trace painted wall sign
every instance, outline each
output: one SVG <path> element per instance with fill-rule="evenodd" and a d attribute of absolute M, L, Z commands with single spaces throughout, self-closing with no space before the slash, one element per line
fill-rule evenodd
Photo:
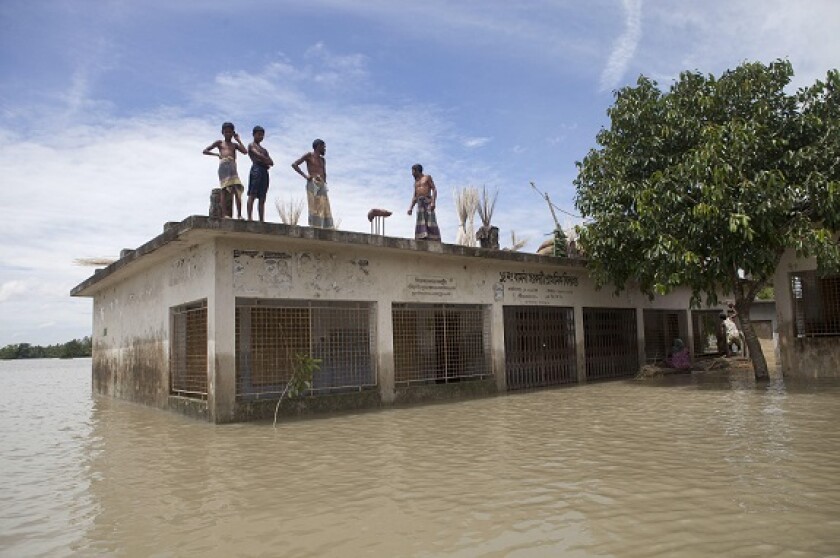
<path fill-rule="evenodd" d="M 407 284 L 408 293 L 412 296 L 423 296 L 439 298 L 452 298 L 456 290 L 456 285 L 454 279 L 434 276 L 423 276 L 407 275 L 408 286 Z"/>
<path fill-rule="evenodd" d="M 549 305 L 570 304 L 569 298 L 574 294 L 573 290 L 563 287 L 576 287 L 580 284 L 577 276 L 559 272 L 547 273 L 542 271 L 538 272 L 524 272 L 502 271 L 499 275 L 499 283 L 495 284 L 503 289 L 503 301 L 508 304 L 525 305 Z M 494 299 L 499 301 L 498 289 L 494 289 Z"/>
<path fill-rule="evenodd" d="M 578 277 L 570 274 L 556 272 L 548 274 L 542 271 L 537 273 L 531 272 L 519 272 L 501 271 L 499 281 L 502 283 L 522 283 L 544 285 L 559 285 L 576 287 L 579 283 Z"/>

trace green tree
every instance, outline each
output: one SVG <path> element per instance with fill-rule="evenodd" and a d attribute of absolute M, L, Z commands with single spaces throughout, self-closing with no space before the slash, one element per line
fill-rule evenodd
<path fill-rule="evenodd" d="M 774 289 L 772 285 L 769 285 L 764 287 L 757 293 L 756 298 L 759 300 L 774 300 L 775 298 Z"/>
<path fill-rule="evenodd" d="M 72 340 L 63 344 L 58 344 L 42 346 L 25 343 L 8 345 L 0 349 L 0 360 L 17 359 L 48 358 L 69 358 L 90 357 L 92 354 L 92 342 L 91 337 L 86 336 L 80 340 L 76 339 Z"/>
<path fill-rule="evenodd" d="M 556 227 L 553 233 L 554 234 L 553 249 L 552 255 L 555 257 L 567 257 L 568 253 L 568 240 L 566 234 L 560 227 Z"/>
<path fill-rule="evenodd" d="M 664 293 L 682 284 L 693 288 L 692 304 L 716 304 L 721 297 L 733 297 L 758 380 L 768 376 L 767 365 L 750 319 L 750 306 L 759 291 L 770 282 L 783 251 L 791 247 L 801 256 L 815 255 L 821 272 L 838 269 L 840 254 L 835 237 L 840 217 L 840 72 L 829 71 L 826 79 L 792 93 L 786 92 L 794 72 L 790 63 L 782 60 L 770 64 L 746 63 L 717 77 L 684 71 L 667 92 L 660 90 L 655 82 L 642 75 L 635 86 L 616 91 L 614 105 L 607 110 L 611 125 L 596 136 L 600 148 L 592 149 L 578 166 L 576 206 L 588 220 L 580 229 L 580 241 L 599 286 L 612 283 L 620 290 L 631 283 L 649 294 Z"/>
<path fill-rule="evenodd" d="M 5 346 L 0 350 L 0 359 L 6 360 L 15 359 L 17 358 L 18 348 L 17 350 L 18 345 L 14 344 L 9 345 Z"/>

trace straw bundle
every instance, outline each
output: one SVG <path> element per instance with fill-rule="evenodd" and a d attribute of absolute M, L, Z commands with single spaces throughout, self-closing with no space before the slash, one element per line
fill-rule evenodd
<path fill-rule="evenodd" d="M 494 191 L 491 197 L 488 193 L 486 186 L 483 186 L 480 202 L 477 205 L 477 211 L 482 221 L 483 227 L 487 228 L 491 226 L 491 221 L 494 211 L 498 195 L 498 188 Z"/>
<path fill-rule="evenodd" d="M 456 209 L 459 219 L 460 224 L 457 235 L 456 243 L 462 245 L 472 247 L 476 246 L 476 242 L 474 228 L 474 217 L 479 205 L 479 196 L 477 188 L 471 186 L 467 186 L 460 190 L 456 189 L 454 194 Z"/>

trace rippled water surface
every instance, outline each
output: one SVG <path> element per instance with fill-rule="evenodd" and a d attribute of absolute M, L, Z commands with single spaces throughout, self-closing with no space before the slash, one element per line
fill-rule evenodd
<path fill-rule="evenodd" d="M 393 409 L 300 421 L 213 426 L 169 413 L 90 395 L 90 360 L 0 361 L 0 555 L 9 556 L 837 556 L 840 549 L 840 383 L 754 385 L 747 377 L 693 375 L 656 382 L 612 382 L 449 404 Z"/>

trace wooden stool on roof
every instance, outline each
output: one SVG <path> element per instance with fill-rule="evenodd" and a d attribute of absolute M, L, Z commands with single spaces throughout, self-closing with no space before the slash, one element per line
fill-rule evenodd
<path fill-rule="evenodd" d="M 367 217 L 371 225 L 371 234 L 384 235 L 385 233 L 385 223 L 384 219 L 392 215 L 392 212 L 384 209 L 371 209 L 368 213 Z"/>

